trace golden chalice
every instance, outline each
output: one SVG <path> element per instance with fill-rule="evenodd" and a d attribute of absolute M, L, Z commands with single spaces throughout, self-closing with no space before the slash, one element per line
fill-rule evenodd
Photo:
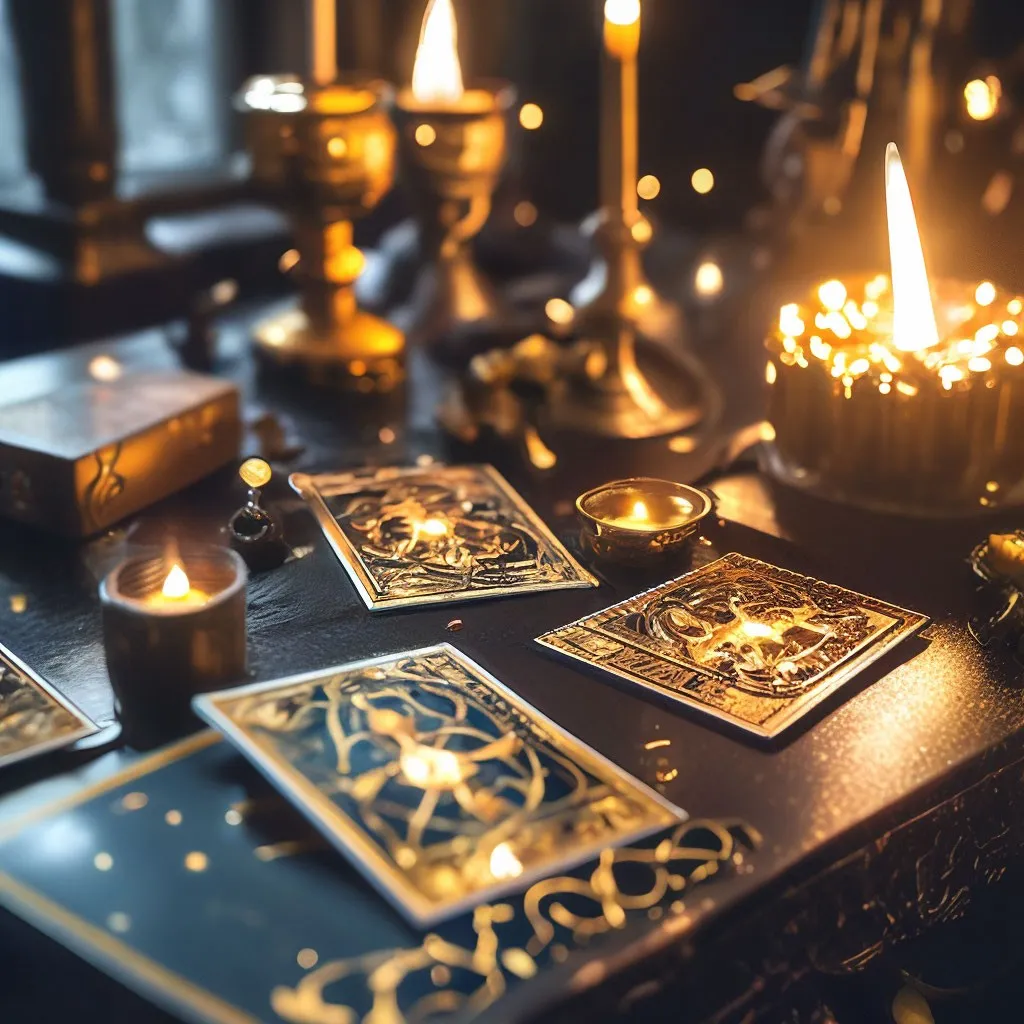
<path fill-rule="evenodd" d="M 294 267 L 301 293 L 300 307 L 261 322 L 253 333 L 260 355 L 276 364 L 298 366 L 313 381 L 367 392 L 391 390 L 403 377 L 404 334 L 391 324 L 358 308 L 354 287 L 364 268 L 364 256 L 353 244 L 353 220 L 372 211 L 394 183 L 396 138 L 386 110 L 391 88 L 379 80 L 355 79 L 314 86 L 290 76 L 261 76 L 248 80 L 236 102 L 246 114 L 248 143 L 253 160 L 253 182 L 262 192 L 290 212 L 299 258 Z"/>

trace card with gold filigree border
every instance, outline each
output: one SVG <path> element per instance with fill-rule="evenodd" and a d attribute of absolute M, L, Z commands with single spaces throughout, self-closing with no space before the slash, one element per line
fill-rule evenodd
<path fill-rule="evenodd" d="M 97 731 L 95 725 L 70 702 L 51 687 L 29 667 L 4 647 L 0 645 L 0 767 L 68 745 Z"/>
<path fill-rule="evenodd" d="M 597 587 L 597 580 L 579 564 L 531 508 L 492 466 L 434 466 L 419 468 L 389 468 L 320 475 L 292 474 L 290 484 L 308 503 L 334 551 L 371 611 L 507 596 L 558 589 Z"/>
<path fill-rule="evenodd" d="M 686 818 L 679 810 L 536 711 L 459 651 L 446 644 L 194 699 L 197 712 L 234 742 L 401 911 L 421 927 L 594 857 L 601 850 L 635 840 Z"/>
<path fill-rule="evenodd" d="M 654 589 L 541 636 L 537 643 L 767 739 L 779 735 L 869 664 L 926 625 L 929 619 L 922 615 L 734 552 Z"/>

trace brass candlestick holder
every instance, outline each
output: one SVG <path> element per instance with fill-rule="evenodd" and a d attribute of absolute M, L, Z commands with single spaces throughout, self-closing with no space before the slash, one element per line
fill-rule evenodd
<path fill-rule="evenodd" d="M 301 292 L 300 307 L 259 323 L 253 335 L 260 355 L 275 364 L 300 368 L 311 381 L 364 392 L 389 391 L 403 379 L 404 335 L 395 326 L 358 308 L 354 287 L 365 265 L 362 253 L 353 245 L 353 219 L 370 213 L 394 184 L 395 132 L 385 111 L 391 88 L 381 81 L 356 79 L 316 87 L 290 76 L 260 76 L 247 82 L 238 98 L 238 105 L 247 115 L 248 141 L 253 160 L 254 184 L 290 211 L 299 259 L 294 268 Z"/>
<path fill-rule="evenodd" d="M 647 438 L 691 429 L 705 416 L 701 366 L 691 357 L 652 346 L 651 376 L 659 381 L 656 387 L 637 361 L 637 341 L 647 333 L 644 324 L 665 319 L 667 305 L 658 296 L 644 275 L 640 254 L 653 232 L 638 208 L 638 53 L 640 38 L 641 6 L 638 0 L 606 0 L 601 99 L 601 210 L 592 224 L 599 256 L 594 268 L 574 298 L 583 304 L 576 315 L 576 331 L 589 355 L 579 363 L 580 370 L 560 378 L 547 404 L 547 419 L 555 428 L 620 438 Z"/>
<path fill-rule="evenodd" d="M 507 321 L 507 312 L 496 290 L 475 264 L 470 245 L 490 217 L 493 197 L 507 158 L 507 115 L 515 100 L 515 91 L 508 83 L 497 82 L 466 90 L 459 99 L 446 104 L 418 100 L 410 88 L 400 91 L 391 110 L 398 132 L 398 148 L 403 181 L 413 203 L 420 230 L 423 267 L 416 289 L 409 324 L 410 335 L 436 354 L 440 343 L 464 331 Z"/>

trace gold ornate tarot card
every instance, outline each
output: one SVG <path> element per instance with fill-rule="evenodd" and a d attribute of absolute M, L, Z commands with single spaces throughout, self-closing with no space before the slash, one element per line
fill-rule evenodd
<path fill-rule="evenodd" d="M 442 645 L 194 699 L 196 710 L 241 749 L 401 911 L 422 927 L 591 859 L 602 850 L 636 840 L 685 819 L 685 814 L 551 722 L 453 647 Z"/>
<path fill-rule="evenodd" d="M 67 745 L 96 731 L 94 724 L 50 687 L 27 666 L 0 645 L 0 766 Z"/>
<path fill-rule="evenodd" d="M 556 589 L 594 587 L 598 582 L 579 564 L 510 485 L 490 466 L 432 466 L 424 468 L 367 470 L 333 475 L 308 476 L 296 473 L 289 479 L 294 489 L 308 501 L 330 543 L 371 611 L 511 595 Z"/>
<path fill-rule="evenodd" d="M 764 737 L 777 736 L 859 671 L 928 623 L 926 616 L 734 553 L 638 596 L 541 636 L 536 642 Z"/>

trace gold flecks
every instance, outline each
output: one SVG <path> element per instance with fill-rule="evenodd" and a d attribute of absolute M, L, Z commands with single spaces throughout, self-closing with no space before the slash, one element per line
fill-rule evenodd
<path fill-rule="evenodd" d="M 524 428 L 523 438 L 531 464 L 536 468 L 543 471 L 552 469 L 558 462 L 557 454 L 549 448 L 535 428 L 531 425 L 527 424 Z"/>
<path fill-rule="evenodd" d="M 15 594 L 10 596 L 9 601 L 10 610 L 15 614 L 20 614 L 24 613 L 27 607 L 27 596 L 24 594 Z"/>
<path fill-rule="evenodd" d="M 318 962 L 319 956 L 316 950 L 311 948 L 303 948 L 298 953 L 296 959 L 299 966 L 307 970 L 312 969 Z"/>
<path fill-rule="evenodd" d="M 185 866 L 188 871 L 196 873 L 204 872 L 208 866 L 208 858 L 206 854 L 200 851 L 192 851 L 187 854 L 184 861 Z"/>
<path fill-rule="evenodd" d="M 537 967 L 535 962 L 526 951 L 520 948 L 510 948 L 501 952 L 501 960 L 506 969 L 520 978 L 529 979 L 537 973 Z"/>
<path fill-rule="evenodd" d="M 463 620 L 457 618 L 449 621 L 446 626 L 446 629 L 451 632 L 457 632 L 462 630 L 464 626 Z"/>
<path fill-rule="evenodd" d="M 660 920 L 663 916 L 663 908 L 659 906 L 650 907 L 647 913 L 649 919 L 653 921 Z"/>
<path fill-rule="evenodd" d="M 107 926 L 110 931 L 121 934 L 128 932 L 131 927 L 131 919 L 126 913 L 120 912 L 113 912 L 107 918 Z"/>
<path fill-rule="evenodd" d="M 689 454 L 696 450 L 698 446 L 698 439 L 689 435 L 678 435 L 669 439 L 668 444 L 669 451 L 679 454 Z"/>
<path fill-rule="evenodd" d="M 670 739 L 659 739 L 646 742 L 644 746 L 646 750 L 651 750 L 672 745 Z"/>
<path fill-rule="evenodd" d="M 382 444 L 389 445 L 394 443 L 396 439 L 396 433 L 393 428 L 385 426 L 379 429 L 378 436 L 379 440 Z"/>
<path fill-rule="evenodd" d="M 113 868 L 114 862 L 112 855 L 107 852 L 99 852 L 94 857 L 93 862 L 96 869 L 103 872 L 109 871 Z"/>
<path fill-rule="evenodd" d="M 451 970 L 446 966 L 442 964 L 435 964 L 430 971 L 431 980 L 436 987 L 445 987 L 449 985 L 452 979 Z"/>
<path fill-rule="evenodd" d="M 182 823 L 183 817 L 180 811 L 171 809 L 164 816 L 165 823 L 173 827 L 179 826 Z"/>
<path fill-rule="evenodd" d="M 121 807 L 124 811 L 131 812 L 140 810 L 147 806 L 149 797 L 144 793 L 140 792 L 132 792 L 125 795 L 120 802 Z"/>

